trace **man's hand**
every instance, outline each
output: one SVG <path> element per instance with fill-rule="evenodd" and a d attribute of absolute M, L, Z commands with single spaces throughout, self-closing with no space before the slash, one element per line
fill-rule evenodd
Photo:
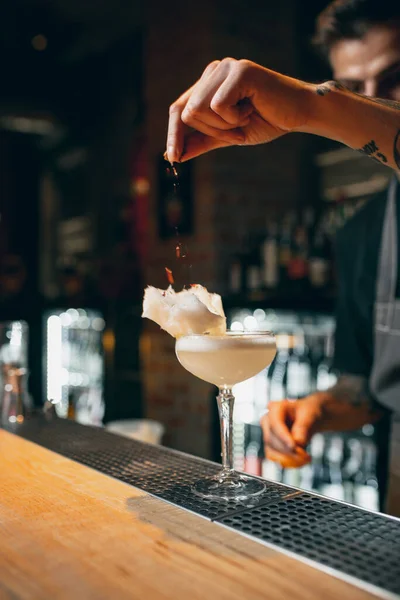
<path fill-rule="evenodd" d="M 250 61 L 227 58 L 221 61 L 215 61 L 208 65 L 200 79 L 175 102 L 171 105 L 168 132 L 166 158 L 171 162 L 184 161 L 219 147 L 235 145 L 254 145 L 270 141 L 288 132 L 299 129 L 305 124 L 307 103 L 305 91 L 309 88 L 309 84 L 288 77 L 262 67 Z"/>
<path fill-rule="evenodd" d="M 199 80 L 171 105 L 165 158 L 171 162 L 184 161 L 220 147 L 235 145 L 252 145 L 268 142 L 289 132 L 296 131 L 314 134 L 338 141 L 367 155 L 393 169 L 400 170 L 400 103 L 369 98 L 353 93 L 334 81 L 316 85 L 288 77 L 265 68 L 250 61 L 227 58 L 209 64 Z"/>
<path fill-rule="evenodd" d="M 300 400 L 286 400 L 269 402 L 268 413 L 262 418 L 261 423 L 263 432 L 266 457 L 279 463 L 284 467 L 300 467 L 310 461 L 310 457 L 304 449 L 314 433 L 325 431 L 346 431 L 358 429 L 367 423 L 377 422 L 383 415 L 383 411 L 377 408 L 372 408 L 367 400 L 353 404 L 345 394 L 341 398 L 330 391 L 316 393 Z"/>
<path fill-rule="evenodd" d="M 269 402 L 268 413 L 262 418 L 261 423 L 264 439 L 266 457 L 279 463 L 286 468 L 302 466 L 310 461 L 310 457 L 304 450 L 312 435 L 316 431 L 323 415 L 321 395 L 316 394 L 299 401 L 286 400 Z"/>

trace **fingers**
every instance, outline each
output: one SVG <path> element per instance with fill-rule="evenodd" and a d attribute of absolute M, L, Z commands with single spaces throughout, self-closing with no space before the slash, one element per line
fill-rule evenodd
<path fill-rule="evenodd" d="M 291 402 L 287 400 L 283 400 L 278 402 L 270 402 L 268 415 L 269 419 L 269 425 L 270 429 L 276 437 L 280 439 L 288 451 L 294 450 L 295 443 L 287 424 L 290 419 L 292 411 L 291 410 Z"/>
<path fill-rule="evenodd" d="M 270 402 L 268 414 L 263 417 L 261 421 L 265 447 L 265 457 L 278 463 L 285 468 L 298 468 L 308 463 L 311 459 L 308 453 L 301 447 L 297 445 L 293 435 L 293 422 L 296 422 L 300 403 L 287 400 L 283 400 L 279 402 Z M 304 422 L 304 408 L 302 412 L 300 423 Z"/>
<path fill-rule="evenodd" d="M 310 439 L 313 432 L 313 429 L 321 417 L 322 412 L 319 404 L 310 402 L 303 402 L 299 401 L 297 407 L 294 422 L 291 431 L 292 436 L 296 443 L 304 447 Z"/>
<path fill-rule="evenodd" d="M 243 91 L 239 83 L 240 71 L 236 70 L 222 80 L 218 86 L 214 90 L 212 97 L 210 97 L 210 107 L 214 113 L 232 126 L 239 126 L 240 123 L 254 111 L 253 107 L 251 103 L 248 99 L 243 98 Z"/>
<path fill-rule="evenodd" d="M 244 140 L 244 134 L 240 128 L 233 128 L 214 115 L 211 110 L 201 113 L 199 119 L 195 116 L 197 113 L 189 109 L 187 104 L 181 116 L 183 122 L 191 128 L 208 136 L 217 138 L 230 144 L 241 144 Z M 248 120 L 243 122 L 243 126 L 248 125 Z"/>
<path fill-rule="evenodd" d="M 166 152 L 167 158 L 171 163 L 179 161 L 183 152 L 185 135 L 188 131 L 188 129 L 182 120 L 181 115 L 192 92 L 195 86 L 194 85 L 181 95 L 179 99 L 170 106 L 167 139 L 167 148 Z"/>
<path fill-rule="evenodd" d="M 199 80 L 185 92 L 170 106 L 169 115 L 169 119 L 167 137 L 167 149 L 164 157 L 172 163 L 180 161 L 184 150 L 184 143 L 185 137 L 188 133 L 189 129 L 182 118 L 182 114 L 185 110 L 190 99 L 196 87 L 201 81 L 205 81 L 216 69 L 220 61 L 214 61 L 207 66 Z"/>
<path fill-rule="evenodd" d="M 250 102 L 244 103 L 240 92 L 241 88 L 237 85 L 238 76 L 234 74 L 229 74 L 232 66 L 238 63 L 232 59 L 227 59 L 211 70 L 207 76 L 203 75 L 200 81 L 193 89 L 182 114 L 183 122 L 195 128 L 195 120 L 222 130 L 226 130 L 243 126 L 248 122 L 248 117 L 252 111 L 252 106 Z M 241 104 L 237 105 L 241 100 Z"/>
<path fill-rule="evenodd" d="M 219 148 L 230 146 L 232 145 L 232 143 L 211 137 L 197 131 L 193 131 L 188 133 L 185 139 L 184 148 L 180 158 L 181 163 L 201 155 L 212 150 Z"/>
<path fill-rule="evenodd" d="M 240 97 L 240 88 L 236 85 L 237 75 L 229 76 L 230 71 L 239 63 L 233 59 L 225 59 L 221 61 L 215 61 L 206 68 L 198 82 L 188 90 L 175 102 L 171 105 L 167 138 L 167 149 L 166 153 L 169 161 L 173 162 L 181 160 L 184 154 L 186 160 L 190 157 L 196 156 L 207 150 L 200 151 L 200 148 L 214 149 L 226 145 L 232 145 L 244 143 L 246 137 L 241 128 L 248 126 L 253 109 L 251 103 Z M 217 142 L 206 143 L 203 137 L 194 137 L 189 141 L 191 134 L 190 128 L 209 138 L 214 138 Z M 195 148 L 194 153 L 189 149 L 189 145 Z M 235 89 L 231 91 L 232 83 Z M 232 105 L 225 104 L 232 101 Z"/>

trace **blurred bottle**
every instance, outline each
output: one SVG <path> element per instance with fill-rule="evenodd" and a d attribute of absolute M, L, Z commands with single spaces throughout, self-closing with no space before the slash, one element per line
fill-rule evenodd
<path fill-rule="evenodd" d="M 362 459 L 360 467 L 358 471 L 354 476 L 354 503 L 365 508 L 372 510 L 378 510 L 379 505 L 378 484 L 376 473 L 376 449 L 373 443 L 370 440 L 361 442 L 362 454 Z"/>
<path fill-rule="evenodd" d="M 229 278 L 229 293 L 235 295 L 241 294 L 244 290 L 243 257 L 239 254 L 234 256 L 230 265 Z"/>
<path fill-rule="evenodd" d="M 325 346 L 324 353 L 324 357 L 319 364 L 317 370 L 317 391 L 325 391 L 337 383 L 337 374 L 333 368 L 333 360 L 334 346 L 333 333 L 326 334 L 324 345 Z"/>
<path fill-rule="evenodd" d="M 264 288 L 275 291 L 278 287 L 279 283 L 278 244 L 278 224 L 274 221 L 272 221 L 267 224 L 267 233 L 261 249 L 262 263 L 262 283 Z"/>
<path fill-rule="evenodd" d="M 332 265 L 332 261 L 330 245 L 328 238 L 324 233 L 321 227 L 317 227 L 313 235 L 308 263 L 308 271 L 310 284 L 313 289 L 326 290 L 329 286 L 331 277 Z"/>
<path fill-rule="evenodd" d="M 263 452 L 262 441 L 262 432 L 261 427 L 257 424 L 251 424 L 246 427 L 247 439 L 245 450 L 245 454 L 244 469 L 246 473 L 258 476 L 262 475 Z"/>
<path fill-rule="evenodd" d="M 322 434 L 315 434 L 312 438 L 310 444 L 310 454 L 312 458 L 312 489 L 316 491 L 319 490 L 320 486 L 323 482 L 325 478 L 324 467 L 324 461 L 325 439 Z"/>
<path fill-rule="evenodd" d="M 287 270 L 288 277 L 290 284 L 290 288 L 293 293 L 300 294 L 307 292 L 308 270 L 309 248 L 309 243 L 306 226 L 298 224 L 294 230 L 292 247 L 292 251 Z"/>
<path fill-rule="evenodd" d="M 283 400 L 286 396 L 286 378 L 287 366 L 289 358 L 290 340 L 290 336 L 286 334 L 278 334 L 276 338 L 277 353 L 275 358 L 269 369 L 268 375 L 269 383 L 268 387 L 269 393 L 269 401 L 278 400 Z"/>
<path fill-rule="evenodd" d="M 311 362 L 308 348 L 305 343 L 305 337 L 303 333 L 298 333 L 294 336 L 292 336 L 293 341 L 292 346 L 293 349 L 288 359 L 286 380 L 287 384 L 287 397 L 294 399 L 302 398 L 311 392 Z"/>
<path fill-rule="evenodd" d="M 67 414 L 67 418 L 71 420 L 75 420 L 76 416 L 76 404 L 75 400 L 74 393 L 71 389 L 68 394 L 68 403 Z"/>
<path fill-rule="evenodd" d="M 343 466 L 342 473 L 345 484 L 346 493 L 345 498 L 349 503 L 357 504 L 357 495 L 356 488 L 359 475 L 358 475 L 361 470 L 363 461 L 363 450 L 361 441 L 356 438 L 349 438 L 347 444 L 348 456 Z"/>
<path fill-rule="evenodd" d="M 295 219 L 295 213 L 289 212 L 284 215 L 281 223 L 279 239 L 278 257 L 279 271 L 279 278 L 280 286 L 283 290 L 287 287 L 288 281 L 288 270 L 292 257 L 292 238 Z"/>
<path fill-rule="evenodd" d="M 314 393 L 318 388 L 318 370 L 321 364 L 325 360 L 324 351 L 324 337 L 317 333 L 315 335 L 309 336 L 310 362 L 311 360 L 311 376 L 310 393 Z"/>
<path fill-rule="evenodd" d="M 342 474 L 343 452 L 344 443 L 342 437 L 338 436 L 333 436 L 328 439 L 326 437 L 326 450 L 323 457 L 323 480 L 319 488 L 320 493 L 329 497 L 339 500 L 345 500 Z"/>
<path fill-rule="evenodd" d="M 1 414 L 0 425 L 6 428 L 15 424 L 20 424 L 24 422 L 27 412 L 31 408 L 29 396 L 26 391 L 27 375 L 27 370 L 20 365 L 10 363 L 2 365 L 2 388 L 0 398 L 0 408 Z"/>

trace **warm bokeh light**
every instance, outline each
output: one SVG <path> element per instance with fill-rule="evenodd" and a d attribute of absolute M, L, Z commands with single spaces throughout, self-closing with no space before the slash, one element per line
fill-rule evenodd
<path fill-rule="evenodd" d="M 31 43 L 33 48 L 37 51 L 42 51 L 46 50 L 48 43 L 47 37 L 42 34 L 37 34 L 32 38 Z"/>

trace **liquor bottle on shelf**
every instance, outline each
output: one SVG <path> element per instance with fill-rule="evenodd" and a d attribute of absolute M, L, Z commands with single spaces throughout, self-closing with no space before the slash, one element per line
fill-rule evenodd
<path fill-rule="evenodd" d="M 278 227 L 276 221 L 271 221 L 267 226 L 267 234 L 261 248 L 262 262 L 262 282 L 264 288 L 275 291 L 278 287 L 279 283 L 278 245 Z"/>
<path fill-rule="evenodd" d="M 354 477 L 354 503 L 365 508 L 372 510 L 378 510 L 379 505 L 378 488 L 378 484 L 376 474 L 376 449 L 373 443 L 370 440 L 362 442 L 362 451 L 363 455 L 362 460 L 361 467 Z"/>
<path fill-rule="evenodd" d="M 326 440 L 327 448 L 326 452 L 324 454 L 324 477 L 319 489 L 322 494 L 338 500 L 345 500 L 342 474 L 343 452 L 344 443 L 341 436 L 335 435 Z"/>
<path fill-rule="evenodd" d="M 290 336 L 286 334 L 280 334 L 276 337 L 277 353 L 275 358 L 269 369 L 268 376 L 269 383 L 268 387 L 269 395 L 269 401 L 278 400 L 283 400 L 286 396 L 286 374 L 289 357 L 290 343 Z"/>
<path fill-rule="evenodd" d="M 295 214 L 292 212 L 288 212 L 283 216 L 280 229 L 278 255 L 279 279 L 281 289 L 285 289 L 287 287 L 288 279 L 288 269 L 292 256 L 292 237 L 295 220 Z"/>
<path fill-rule="evenodd" d="M 283 469 L 277 462 L 264 458 L 262 462 L 262 477 L 268 480 L 279 482 L 282 482 L 283 476 Z"/>
<path fill-rule="evenodd" d="M 260 253 L 260 246 L 259 241 L 256 236 L 254 238 L 249 240 L 248 247 L 249 249 L 247 257 L 246 275 L 245 277 L 247 294 L 250 300 L 257 300 L 262 299 L 263 295 L 262 290 L 263 285 L 262 280 L 262 263 Z"/>
<path fill-rule="evenodd" d="M 293 350 L 288 360 L 287 369 L 287 395 L 289 398 L 296 399 L 301 398 L 310 393 L 311 387 L 311 363 L 308 350 L 303 333 L 298 333 L 294 338 Z"/>
<path fill-rule="evenodd" d="M 245 472 L 257 476 L 262 476 L 263 449 L 262 430 L 258 424 L 250 424 L 246 426 L 246 441 L 244 467 Z"/>
<path fill-rule="evenodd" d="M 315 231 L 312 240 L 311 248 L 308 263 L 309 280 L 311 287 L 315 290 L 326 290 L 329 286 L 331 279 L 332 259 L 329 241 L 327 237 L 320 226 L 318 226 Z"/>
<path fill-rule="evenodd" d="M 312 459 L 312 467 L 313 471 L 312 476 L 312 489 L 316 491 L 319 490 L 320 486 L 324 479 L 324 462 L 323 462 L 325 446 L 325 438 L 323 434 L 317 433 L 312 438 L 310 444 L 310 452 Z"/>
<path fill-rule="evenodd" d="M 290 258 L 287 269 L 287 273 L 290 284 L 290 289 L 293 293 L 300 294 L 307 292 L 308 265 L 309 255 L 309 244 L 306 227 L 302 224 L 298 224 L 294 231 L 291 257 Z"/>
<path fill-rule="evenodd" d="M 233 295 L 237 295 L 243 293 L 244 284 L 243 277 L 243 257 L 239 254 L 234 256 L 232 260 L 230 265 L 229 276 L 229 293 Z"/>
<path fill-rule="evenodd" d="M 309 336 L 310 359 L 311 363 L 311 376 L 310 393 L 313 393 L 318 390 L 318 374 L 321 363 L 325 360 L 324 351 L 324 340 L 323 336 L 316 334 Z"/>
<path fill-rule="evenodd" d="M 317 371 L 317 391 L 325 391 L 331 387 L 336 383 L 337 379 L 337 375 L 334 370 L 332 365 L 333 363 L 333 353 L 334 347 L 333 334 L 328 332 L 325 339 L 325 346 L 324 357 L 318 366 Z"/>
<path fill-rule="evenodd" d="M 345 500 L 351 503 L 357 504 L 357 494 L 356 489 L 358 473 L 359 473 L 362 467 L 363 459 L 363 450 L 361 441 L 356 438 L 349 438 L 347 441 L 347 450 L 349 454 L 343 466 L 342 471 L 344 481 L 345 493 Z"/>

